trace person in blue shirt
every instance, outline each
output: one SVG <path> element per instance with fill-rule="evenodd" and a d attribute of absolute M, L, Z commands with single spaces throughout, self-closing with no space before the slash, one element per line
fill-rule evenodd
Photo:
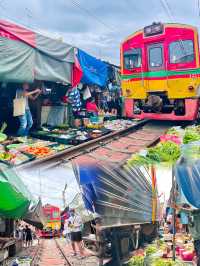
<path fill-rule="evenodd" d="M 67 102 L 72 105 L 72 110 L 74 118 L 75 119 L 79 118 L 80 116 L 79 117 L 79 113 L 81 110 L 81 99 L 79 90 L 76 88 L 72 88 L 72 87 L 68 90 L 67 95 Z"/>
<path fill-rule="evenodd" d="M 183 210 L 180 210 L 179 213 L 180 217 L 180 221 L 182 225 L 184 233 L 189 233 L 189 227 L 188 229 L 189 221 L 189 217 L 188 213 Z M 183 208 L 187 209 L 188 208 L 189 210 L 190 206 L 187 204 L 183 204 Z"/>

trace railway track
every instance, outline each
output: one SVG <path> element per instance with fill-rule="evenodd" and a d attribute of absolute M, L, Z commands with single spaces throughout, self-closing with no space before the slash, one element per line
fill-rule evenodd
<path fill-rule="evenodd" d="M 42 241 L 38 247 L 38 249 L 31 263 L 31 266 L 45 266 L 52 265 L 57 266 L 55 265 L 64 266 L 72 266 L 72 265 L 69 261 L 64 251 L 56 239 L 42 239 Z"/>
<path fill-rule="evenodd" d="M 97 157 L 98 151 L 101 150 L 100 154 L 101 160 L 106 160 L 114 162 L 119 162 L 118 157 L 116 160 L 110 158 L 114 154 L 118 154 L 119 158 L 119 153 L 125 155 L 120 157 L 123 161 L 135 152 L 136 152 L 142 148 L 152 145 L 158 141 L 160 136 L 169 128 L 174 124 L 169 122 L 165 123 L 152 122 L 145 120 L 147 121 L 139 121 L 133 126 L 124 130 L 114 132 L 93 140 L 84 143 L 73 147 L 66 150 L 50 156 L 30 162 L 26 164 L 15 167 L 20 171 L 26 170 L 42 165 L 49 165 L 57 163 L 64 163 L 78 157 L 81 157 L 86 154 L 90 154 L 90 157 Z M 111 155 L 107 156 L 104 153 L 102 156 L 102 151 L 108 150 L 110 151 L 106 153 Z M 123 143 L 128 143 L 128 145 L 123 145 Z"/>

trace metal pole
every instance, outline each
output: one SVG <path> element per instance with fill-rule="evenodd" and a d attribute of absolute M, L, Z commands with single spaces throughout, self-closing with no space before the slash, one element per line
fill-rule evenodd
<path fill-rule="evenodd" d="M 65 195 L 67 187 L 67 183 L 66 182 L 63 192 L 62 190 L 63 204 L 64 210 L 66 206 L 66 200 Z"/>
<path fill-rule="evenodd" d="M 176 201 L 176 182 L 174 173 L 174 169 L 172 166 L 172 195 L 173 211 L 173 238 L 172 242 L 173 246 L 173 261 L 177 260 L 176 259 L 176 211 L 175 207 Z"/>

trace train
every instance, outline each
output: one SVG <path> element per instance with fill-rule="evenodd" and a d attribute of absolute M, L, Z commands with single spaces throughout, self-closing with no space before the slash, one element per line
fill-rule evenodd
<path fill-rule="evenodd" d="M 43 206 L 44 215 L 46 216 L 47 220 L 47 222 L 43 230 L 40 230 L 40 237 L 45 238 L 49 238 L 56 237 L 60 236 L 61 222 L 61 213 L 60 208 L 57 207 L 49 204 L 45 204 L 47 205 Z"/>
<path fill-rule="evenodd" d="M 155 23 L 151 25 L 147 26 L 125 39 L 121 44 L 121 49 L 120 56 L 122 93 L 125 98 L 124 107 L 126 116 L 131 118 L 161 120 L 184 121 L 194 121 L 199 119 L 200 76 L 200 64 L 199 45 L 198 32 L 197 28 L 189 25 L 170 23 Z"/>
<path fill-rule="evenodd" d="M 146 243 L 150 243 L 158 236 L 159 226 L 159 199 L 157 193 L 156 176 L 156 172 L 155 168 L 139 167 L 128 166 L 125 164 L 114 164 L 90 161 L 87 156 L 80 158 L 76 158 L 73 162 L 73 168 L 78 182 L 80 186 L 85 206 L 90 212 L 93 212 L 100 221 L 101 232 L 102 236 L 102 245 L 105 251 L 100 255 L 104 258 L 112 258 L 110 265 L 123 265 L 123 261 L 127 260 L 132 252 Z"/>

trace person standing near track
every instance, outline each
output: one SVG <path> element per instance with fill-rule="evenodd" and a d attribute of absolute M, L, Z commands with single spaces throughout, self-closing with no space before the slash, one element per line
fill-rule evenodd
<path fill-rule="evenodd" d="M 25 231 L 25 235 L 26 247 L 28 247 L 32 246 L 33 239 L 32 234 L 32 232 L 30 228 L 26 225 Z"/>
<path fill-rule="evenodd" d="M 74 209 L 71 209 L 70 212 L 70 217 L 68 220 L 68 225 L 70 229 L 71 233 L 71 243 L 73 251 L 73 256 L 76 256 L 77 254 L 76 247 L 77 245 L 80 253 L 81 258 L 84 258 L 84 249 L 82 245 L 82 237 L 81 228 L 83 223 L 81 217 L 76 213 Z"/>

